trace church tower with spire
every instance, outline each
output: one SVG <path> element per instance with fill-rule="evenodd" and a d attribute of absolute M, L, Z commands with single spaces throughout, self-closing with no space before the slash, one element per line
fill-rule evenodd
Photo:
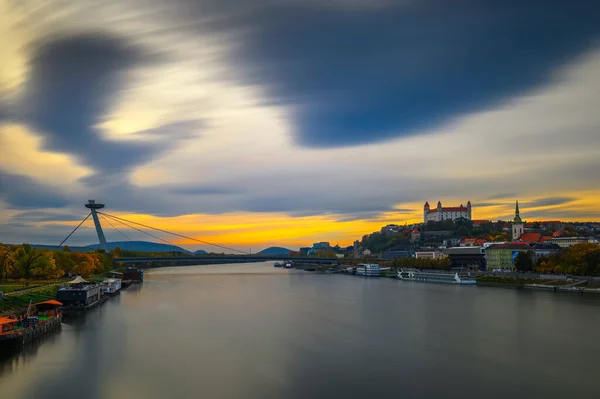
<path fill-rule="evenodd" d="M 519 209 L 518 201 L 516 201 L 515 217 L 514 218 L 512 226 L 512 240 L 515 241 L 519 239 L 524 232 L 524 224 L 520 216 Z"/>

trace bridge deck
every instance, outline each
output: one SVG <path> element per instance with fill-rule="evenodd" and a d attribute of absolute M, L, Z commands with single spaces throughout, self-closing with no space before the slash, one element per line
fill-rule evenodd
<path fill-rule="evenodd" d="M 273 256 L 241 255 L 228 255 L 226 256 L 196 256 L 174 257 L 123 257 L 114 259 L 114 263 L 144 263 L 167 262 L 179 262 L 183 263 L 216 261 L 236 263 L 270 261 L 290 261 L 297 262 L 320 263 L 337 263 L 339 258 L 323 258 L 301 257 Z"/>

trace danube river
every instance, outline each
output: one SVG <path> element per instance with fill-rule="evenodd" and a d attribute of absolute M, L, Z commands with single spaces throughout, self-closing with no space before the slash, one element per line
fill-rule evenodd
<path fill-rule="evenodd" d="M 62 331 L 20 351 L 0 354 L 0 390 L 2 398 L 300 398 L 341 398 L 540 397 L 547 398 L 592 397 L 598 396 L 600 298 L 585 296 L 482 287 L 460 287 L 274 269 L 272 263 L 160 268 L 147 272 L 144 286 L 134 286 L 81 318 L 65 321 Z"/>

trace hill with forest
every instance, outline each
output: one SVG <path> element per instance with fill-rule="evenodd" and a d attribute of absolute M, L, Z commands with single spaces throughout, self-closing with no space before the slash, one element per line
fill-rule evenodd
<path fill-rule="evenodd" d="M 107 246 L 110 251 L 112 251 L 117 247 L 124 251 L 147 252 L 161 253 L 164 252 L 179 252 L 188 254 L 192 253 L 178 246 L 166 244 L 143 241 L 118 241 L 116 242 L 107 242 Z M 99 248 L 99 244 L 92 244 L 85 246 L 69 246 L 70 251 L 75 252 L 92 252 Z M 32 244 L 31 246 L 35 248 L 50 250 L 62 250 L 63 247 L 48 245 L 40 245 Z"/>
<path fill-rule="evenodd" d="M 276 255 L 274 256 L 281 255 L 289 255 L 289 253 L 294 251 L 289 249 L 281 247 L 269 247 L 258 252 L 257 254 L 262 255 Z"/>

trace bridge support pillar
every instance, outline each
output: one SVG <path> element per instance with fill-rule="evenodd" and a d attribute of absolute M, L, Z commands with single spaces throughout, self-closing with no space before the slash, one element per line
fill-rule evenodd
<path fill-rule="evenodd" d="M 92 211 L 91 212 L 94 222 L 99 241 L 100 247 L 102 249 L 108 254 L 108 249 L 106 241 L 98 215 L 96 210 L 104 208 L 104 204 L 99 204 L 95 203 L 95 200 L 88 200 L 88 203 L 84 206 Z"/>

